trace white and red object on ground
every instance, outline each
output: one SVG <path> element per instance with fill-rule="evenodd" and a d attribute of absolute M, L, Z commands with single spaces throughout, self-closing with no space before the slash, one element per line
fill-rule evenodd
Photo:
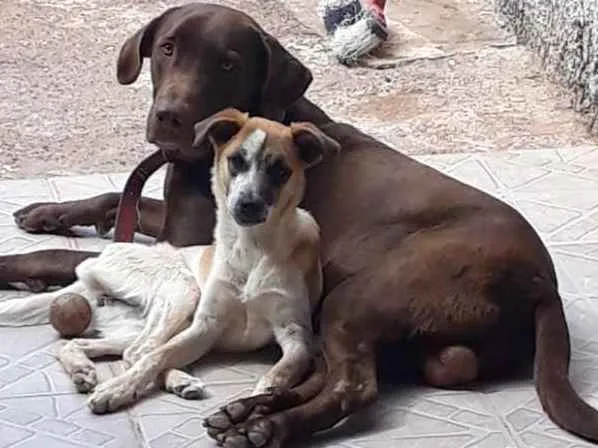
<path fill-rule="evenodd" d="M 331 50 L 342 64 L 353 64 L 362 56 L 370 52 L 387 39 L 388 33 L 384 11 L 386 0 L 321 0 L 319 4 L 319 14 L 323 21 L 327 32 L 331 37 Z"/>

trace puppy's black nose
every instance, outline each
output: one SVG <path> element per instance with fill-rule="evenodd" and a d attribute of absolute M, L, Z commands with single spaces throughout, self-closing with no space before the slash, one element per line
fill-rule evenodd
<path fill-rule="evenodd" d="M 182 120 L 180 115 L 175 111 L 171 109 L 161 109 L 156 112 L 156 117 L 159 122 L 165 125 L 168 125 L 174 127 L 180 127 L 182 124 Z"/>
<path fill-rule="evenodd" d="M 266 204 L 262 199 L 244 198 L 238 201 L 235 207 L 235 219 L 239 225 L 247 226 L 254 225 L 264 222 L 266 218 Z"/>

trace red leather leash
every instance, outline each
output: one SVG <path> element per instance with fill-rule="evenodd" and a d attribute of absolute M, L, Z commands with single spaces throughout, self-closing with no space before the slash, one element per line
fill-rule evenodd
<path fill-rule="evenodd" d="M 130 175 L 127 180 L 120 199 L 117 214 L 113 241 L 118 242 L 132 242 L 134 237 L 138 222 L 138 204 L 144 184 L 151 175 L 167 162 L 162 151 L 157 150 L 140 162 Z"/>

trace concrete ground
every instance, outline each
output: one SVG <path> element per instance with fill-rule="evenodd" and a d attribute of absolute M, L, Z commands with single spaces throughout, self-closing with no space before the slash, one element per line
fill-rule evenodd
<path fill-rule="evenodd" d="M 393 38 L 373 62 L 392 66 L 384 70 L 343 67 L 332 59 L 315 12 L 317 0 L 228 0 L 219 2 L 247 11 L 312 69 L 315 79 L 308 96 L 337 118 L 347 120 L 394 145 L 398 149 L 409 154 L 500 151 L 514 149 L 565 148 L 592 143 L 581 120 L 570 107 L 570 95 L 547 80 L 527 49 L 513 44 L 513 37 L 496 27 L 491 0 L 411 0 L 389 1 L 388 14 Z M 144 142 L 144 123 L 151 93 L 146 69 L 138 83 L 124 88 L 115 80 L 115 58 L 124 39 L 152 17 L 180 1 L 137 0 L 1 0 L 0 11 L 0 179 L 47 175 L 121 171 L 135 164 L 148 149 Z"/>
<path fill-rule="evenodd" d="M 207 383 L 211 398 L 198 401 L 186 401 L 164 393 L 155 394 L 128 410 L 105 416 L 93 416 L 85 404 L 85 396 L 78 394 L 51 354 L 56 335 L 49 326 L 0 330 L 0 448 L 71 448 L 94 447 L 117 448 L 213 448 L 217 445 L 205 436 L 201 420 L 227 401 L 250 392 L 259 377 L 276 358 L 270 353 L 214 357 L 197 363 L 193 371 Z M 598 406 L 598 339 L 596 334 L 598 315 L 598 151 L 596 147 L 586 146 L 572 149 L 507 152 L 496 154 L 453 154 L 420 156 L 420 160 L 502 199 L 522 211 L 546 242 L 555 261 L 572 337 L 573 359 L 571 373 L 574 386 L 593 406 Z M 367 411 L 352 418 L 346 424 L 306 446 L 336 448 L 380 448 L 408 446 L 414 448 L 581 448 L 594 446 L 568 435 L 553 425 L 542 411 L 530 380 L 489 384 L 472 391 L 452 392 L 426 388 L 382 386 L 380 400 Z M 32 201 L 74 199 L 121 187 L 126 175 L 96 175 L 63 177 L 48 180 L 17 180 L 0 182 L 0 254 L 61 247 L 99 249 L 107 243 L 84 229 L 77 229 L 80 238 L 25 234 L 14 227 L 10 214 L 13 210 Z M 100 380 L 121 370 L 119 362 L 101 362 Z M 148 195 L 160 197 L 160 176 L 156 176 L 146 188 Z M 0 300 L 15 297 L 19 293 L 1 292 Z"/>

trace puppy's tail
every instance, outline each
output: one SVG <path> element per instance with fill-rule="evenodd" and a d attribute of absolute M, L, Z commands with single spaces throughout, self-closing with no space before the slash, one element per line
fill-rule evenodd
<path fill-rule="evenodd" d="M 536 334 L 536 344 L 535 367 L 536 388 L 543 408 L 550 418 L 560 427 L 587 440 L 598 442 L 598 411 L 583 401 L 571 385 L 568 375 L 570 356 L 569 334 L 560 298 L 555 291 L 555 297 L 537 307 L 535 314 Z"/>
<path fill-rule="evenodd" d="M 66 293 L 76 293 L 87 297 L 85 288 L 81 282 L 78 281 L 66 287 L 56 291 L 32 295 L 24 298 L 5 301 L 0 302 L 0 326 L 11 327 L 17 327 L 46 324 L 50 322 L 50 305 L 55 298 Z M 94 305 L 90 303 L 93 309 Z"/>
<path fill-rule="evenodd" d="M 16 327 L 45 324 L 49 323 L 50 319 L 50 306 L 54 298 L 57 296 L 55 292 L 36 294 L 25 298 L 15 299 L 0 302 L 0 326 Z"/>

